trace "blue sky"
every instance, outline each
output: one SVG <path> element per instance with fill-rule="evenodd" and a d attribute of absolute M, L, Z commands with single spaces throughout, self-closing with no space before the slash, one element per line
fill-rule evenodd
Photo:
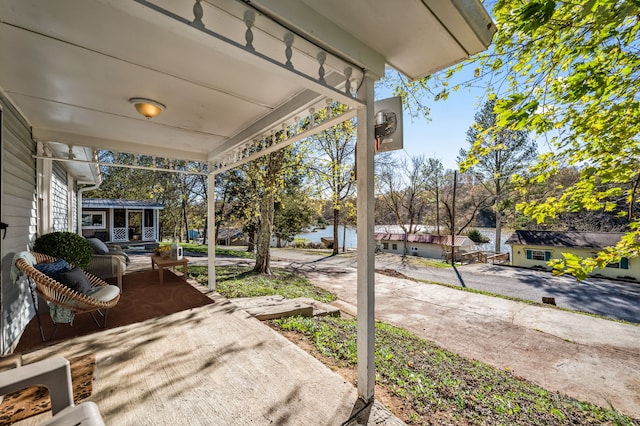
<path fill-rule="evenodd" d="M 441 160 L 445 169 L 457 169 L 457 156 L 461 148 L 469 148 L 469 144 L 466 139 L 466 132 L 474 121 L 474 116 L 481 106 L 484 89 L 477 88 L 473 89 L 462 88 L 450 94 L 447 100 L 429 101 L 430 115 L 428 119 L 413 118 L 406 109 L 403 114 L 404 140 L 404 150 L 395 151 L 395 156 L 402 158 L 411 156 L 424 155 L 428 158 L 436 158 Z M 376 87 L 376 99 L 381 99 L 391 96 L 390 91 Z"/>

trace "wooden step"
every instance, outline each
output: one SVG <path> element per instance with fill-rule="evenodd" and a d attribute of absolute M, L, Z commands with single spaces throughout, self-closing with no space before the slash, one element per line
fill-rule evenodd
<path fill-rule="evenodd" d="M 329 315 L 340 316 L 340 310 L 334 306 L 307 298 L 287 299 L 279 295 L 273 295 L 271 296 L 266 296 L 247 298 L 235 298 L 230 300 L 234 305 L 260 320 L 265 320 L 295 316 L 304 316 L 308 317 L 312 316 Z"/>

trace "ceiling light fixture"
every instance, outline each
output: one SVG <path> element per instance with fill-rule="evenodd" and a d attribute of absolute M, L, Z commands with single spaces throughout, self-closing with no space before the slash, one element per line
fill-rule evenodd
<path fill-rule="evenodd" d="M 138 112 L 139 113 L 144 116 L 148 119 L 158 116 L 166 107 L 162 104 L 156 101 L 144 98 L 130 98 L 129 102 L 133 104 Z"/>

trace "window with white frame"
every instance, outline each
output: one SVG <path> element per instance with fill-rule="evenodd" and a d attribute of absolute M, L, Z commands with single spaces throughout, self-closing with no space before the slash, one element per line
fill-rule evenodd
<path fill-rule="evenodd" d="M 530 260 L 545 261 L 549 261 L 551 258 L 551 252 L 546 250 L 541 250 L 527 249 L 526 252 L 526 258 Z"/>
<path fill-rule="evenodd" d="M 106 229 L 106 213 L 103 211 L 97 211 L 95 212 L 83 212 L 82 217 L 82 229 Z"/>

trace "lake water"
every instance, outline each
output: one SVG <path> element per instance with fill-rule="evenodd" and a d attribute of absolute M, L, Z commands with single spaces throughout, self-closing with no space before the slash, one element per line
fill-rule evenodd
<path fill-rule="evenodd" d="M 296 235 L 295 238 L 302 238 L 314 243 L 320 243 L 322 238 L 333 238 L 333 225 L 327 227 L 324 229 L 318 229 L 315 231 Z M 346 227 L 346 248 L 356 248 L 357 244 L 357 234 L 354 227 Z M 339 247 L 342 249 L 344 237 L 344 226 L 340 225 L 338 229 L 338 235 Z"/>
<path fill-rule="evenodd" d="M 296 235 L 295 238 L 303 238 L 315 243 L 320 243 L 322 238 L 333 238 L 333 226 L 328 226 L 324 229 L 319 229 L 315 231 Z M 493 251 L 495 247 L 495 228 L 475 228 L 483 235 L 491 240 L 489 243 L 476 245 L 476 250 Z M 356 248 L 357 244 L 357 235 L 355 227 L 346 227 L 346 248 Z M 375 227 L 375 232 L 404 233 L 399 225 L 379 225 Z M 511 247 L 505 244 L 506 240 L 511 236 L 513 230 L 502 229 L 501 244 L 501 252 L 511 252 Z M 344 227 L 339 225 L 339 231 L 338 236 L 340 249 L 343 245 Z M 423 225 L 420 225 L 419 232 L 435 232 L 435 228 Z"/>

